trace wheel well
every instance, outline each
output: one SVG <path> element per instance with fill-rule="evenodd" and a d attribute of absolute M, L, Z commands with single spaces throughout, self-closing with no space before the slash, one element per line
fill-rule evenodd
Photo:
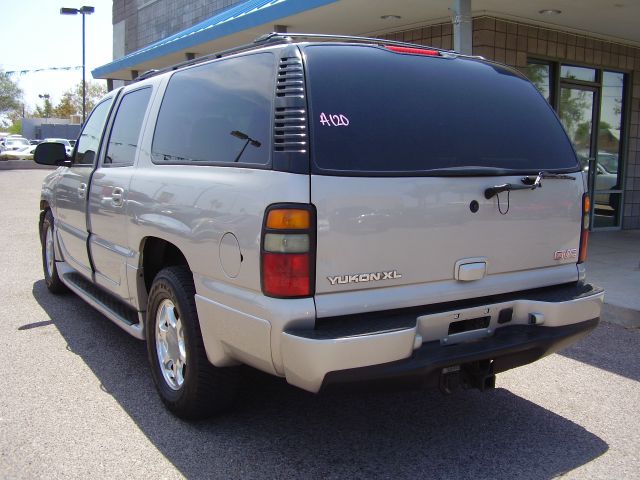
<path fill-rule="evenodd" d="M 144 275 L 144 280 L 147 292 L 149 292 L 152 282 L 159 271 L 167 266 L 182 265 L 188 266 L 187 260 L 178 247 L 168 241 L 154 237 L 149 237 L 144 240 L 141 250 L 142 256 L 142 264 Z"/>
<path fill-rule="evenodd" d="M 41 200 L 40 203 L 40 210 L 39 219 L 38 230 L 40 234 L 41 240 L 42 242 L 42 227 L 44 219 L 45 216 L 47 211 L 50 210 L 50 206 L 46 200 Z"/>

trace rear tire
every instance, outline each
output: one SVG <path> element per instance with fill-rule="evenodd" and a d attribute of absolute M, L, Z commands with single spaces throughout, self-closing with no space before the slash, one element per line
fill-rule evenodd
<path fill-rule="evenodd" d="M 44 216 L 41 230 L 42 258 L 45 282 L 48 289 L 51 293 L 58 294 L 65 293 L 69 291 L 68 287 L 63 283 L 59 277 L 55 257 L 54 234 L 54 218 L 51 210 L 47 210 Z"/>
<path fill-rule="evenodd" d="M 149 292 L 146 326 L 147 352 L 155 385 L 164 404 L 172 413 L 181 418 L 190 420 L 207 418 L 229 407 L 235 398 L 238 382 L 238 370 L 232 367 L 226 368 L 219 368 L 212 365 L 207 358 L 200 329 L 195 303 L 195 289 L 191 272 L 186 266 L 171 266 L 160 271 L 155 278 Z"/>

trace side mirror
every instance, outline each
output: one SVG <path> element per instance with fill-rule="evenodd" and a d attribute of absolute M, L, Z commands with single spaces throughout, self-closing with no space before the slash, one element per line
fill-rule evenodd
<path fill-rule="evenodd" d="M 69 165 L 70 163 L 69 157 L 66 154 L 66 149 L 64 144 L 55 142 L 46 142 L 38 145 L 34 153 L 34 161 L 39 164 L 46 165 Z"/>

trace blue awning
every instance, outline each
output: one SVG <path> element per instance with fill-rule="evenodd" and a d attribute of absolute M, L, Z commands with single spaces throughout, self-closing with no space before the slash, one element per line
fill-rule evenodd
<path fill-rule="evenodd" d="M 207 42 L 265 24 L 276 22 L 280 19 L 336 2 L 338 0 L 249 0 L 222 12 L 198 24 L 129 54 L 112 62 L 97 68 L 92 71 L 93 78 L 108 78 L 108 74 L 125 69 L 133 69 L 138 65 L 145 63 L 166 55 L 181 52 Z"/>

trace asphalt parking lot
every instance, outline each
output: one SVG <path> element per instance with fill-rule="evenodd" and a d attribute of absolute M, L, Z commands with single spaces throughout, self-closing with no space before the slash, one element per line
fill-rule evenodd
<path fill-rule="evenodd" d="M 360 478 L 545 479 L 565 475 L 569 478 L 640 478 L 640 330 L 608 323 L 606 318 L 591 336 L 565 351 L 528 366 L 499 375 L 496 390 L 488 392 L 464 391 L 446 397 L 437 392 L 335 393 L 315 396 L 291 387 L 279 380 L 249 370 L 236 410 L 206 422 L 188 423 L 175 419 L 163 408 L 151 381 L 143 343 L 131 337 L 72 294 L 57 296 L 49 294 L 42 279 L 37 223 L 40 182 L 48 172 L 40 170 L 0 170 L 3 207 L 0 216 L 0 296 L 2 308 L 0 312 L 0 352 L 4 367 L 0 376 L 0 479 L 64 478 Z"/>

